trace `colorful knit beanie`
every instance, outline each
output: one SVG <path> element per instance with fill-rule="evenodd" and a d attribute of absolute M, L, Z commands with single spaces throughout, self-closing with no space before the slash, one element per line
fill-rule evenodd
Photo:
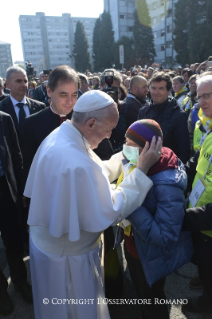
<path fill-rule="evenodd" d="M 145 119 L 143 120 L 139 120 L 135 122 L 128 128 L 125 136 L 143 148 L 144 147 L 147 140 L 150 144 L 154 135 L 158 140 L 158 137 L 163 137 L 162 131 L 160 126 L 156 121 L 149 119 Z"/>

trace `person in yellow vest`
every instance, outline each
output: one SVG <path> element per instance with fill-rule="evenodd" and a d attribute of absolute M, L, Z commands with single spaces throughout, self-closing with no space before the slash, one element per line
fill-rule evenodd
<path fill-rule="evenodd" d="M 188 182 L 193 180 L 192 187 L 192 191 L 189 197 L 189 207 L 186 211 L 184 223 L 184 229 L 195 231 L 199 231 L 198 254 L 198 268 L 200 280 L 202 281 L 203 287 L 203 294 L 197 298 L 189 299 L 187 304 L 182 306 L 182 310 L 191 312 L 202 313 L 206 312 L 212 314 L 212 75 L 207 75 L 197 79 L 197 97 L 199 105 L 202 111 L 201 115 L 206 131 L 201 142 L 201 148 L 195 155 L 186 165 L 186 169 L 188 176 Z"/>
<path fill-rule="evenodd" d="M 179 76 L 177 76 L 173 78 L 173 89 L 175 93 L 175 96 L 174 96 L 180 106 L 182 105 L 182 101 L 183 101 L 188 92 L 188 90 L 186 86 L 185 85 L 183 77 Z"/>
<path fill-rule="evenodd" d="M 168 319 L 169 316 L 167 304 L 159 305 L 154 300 L 165 300 L 166 296 L 163 290 L 166 276 L 190 260 L 193 253 L 193 246 L 190 232 L 181 232 L 181 228 L 184 218 L 184 191 L 187 185 L 187 178 L 184 166 L 172 150 L 166 147 L 162 147 L 161 156 L 157 163 L 146 173 L 153 183 L 152 191 L 148 192 L 146 199 L 143 204 L 131 214 L 127 220 L 122 221 L 118 229 L 116 238 L 118 238 L 123 231 L 120 227 L 124 228 L 125 250 L 125 255 L 130 273 L 131 278 L 134 284 L 137 296 L 141 300 L 149 300 L 148 304 L 142 304 L 140 309 L 142 319 Z M 122 162 L 122 172 L 117 182 L 117 186 L 135 169 L 138 157 L 146 142 L 151 141 L 153 136 L 162 137 L 162 131 L 160 126 L 156 121 L 149 119 L 139 120 L 130 125 L 126 133 L 126 143 L 123 147 L 123 154 L 125 158 Z"/>
<path fill-rule="evenodd" d="M 203 113 L 202 109 L 200 109 L 198 113 L 198 117 L 201 119 L 196 122 L 195 127 L 193 139 L 193 147 L 194 151 L 198 151 L 200 148 L 207 134 L 208 130 L 212 128 L 212 123 L 211 118 L 207 118 Z"/>
<path fill-rule="evenodd" d="M 196 102 L 195 97 L 196 99 L 196 73 L 189 78 L 189 91 L 186 96 L 183 100 L 181 104 L 182 109 L 186 112 L 187 116 L 189 117 L 189 116 L 191 109 Z"/>

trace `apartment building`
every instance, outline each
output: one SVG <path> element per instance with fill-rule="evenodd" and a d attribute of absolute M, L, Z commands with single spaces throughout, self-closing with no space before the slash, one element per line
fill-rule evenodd
<path fill-rule="evenodd" d="M 74 67 L 74 56 L 73 58 L 72 53 L 74 42 L 74 35 L 76 24 L 78 20 L 83 23 L 88 41 L 90 54 L 92 53 L 92 41 L 93 29 L 95 24 L 96 18 L 85 18 L 71 17 L 71 13 L 66 13 L 62 14 L 62 17 L 56 16 L 45 16 L 45 13 L 41 12 L 37 12 L 35 16 L 27 15 L 22 15 L 19 17 L 19 21 L 24 59 L 26 61 L 30 61 L 38 73 L 44 69 L 52 69 L 59 65 L 66 64 Z"/>
<path fill-rule="evenodd" d="M 176 54 L 173 48 L 172 34 L 173 26 L 174 9 L 174 5 L 177 0 L 146 0 L 149 11 L 154 37 L 154 42 L 156 54 L 155 63 L 159 63 L 166 67 L 170 67 L 175 64 L 174 60 Z M 115 42 L 122 36 L 132 37 L 132 27 L 134 23 L 133 16 L 136 6 L 136 0 L 104 0 L 104 10 L 111 13 L 112 21 L 115 34 Z"/>
<path fill-rule="evenodd" d="M 5 77 L 7 68 L 13 65 L 11 51 L 11 44 L 7 43 L 3 41 L 0 41 L 0 77 L 6 78 Z"/>

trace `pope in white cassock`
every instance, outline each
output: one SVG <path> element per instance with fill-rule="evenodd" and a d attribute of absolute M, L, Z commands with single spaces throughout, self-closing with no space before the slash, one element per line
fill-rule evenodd
<path fill-rule="evenodd" d="M 24 196 L 31 198 L 28 222 L 30 226 L 30 258 L 34 305 L 35 319 L 110 319 L 107 305 L 103 302 L 104 294 L 100 264 L 101 252 L 100 235 L 105 229 L 123 219 L 141 205 L 153 183 L 145 174 L 152 165 L 157 162 L 160 156 L 161 141 L 152 141 L 150 148 L 146 145 L 139 158 L 137 166 L 124 180 L 116 190 L 112 190 L 109 183 L 118 178 L 122 170 L 121 163 L 123 157 L 122 152 L 115 155 L 108 161 L 103 161 L 92 151 L 105 137 L 109 138 L 113 128 L 117 125 L 118 119 L 117 105 L 110 96 L 100 91 L 89 91 L 79 98 L 75 106 L 71 121 L 66 121 L 58 128 L 53 131 L 41 144 L 34 158 L 27 181 Z"/>

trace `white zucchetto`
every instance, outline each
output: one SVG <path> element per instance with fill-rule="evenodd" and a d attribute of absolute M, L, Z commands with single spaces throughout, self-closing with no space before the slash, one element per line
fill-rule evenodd
<path fill-rule="evenodd" d="M 90 90 L 82 95 L 77 101 L 73 109 L 73 111 L 77 112 L 81 112 L 84 113 L 94 111 L 105 107 L 110 105 L 114 103 L 114 100 L 107 94 L 106 93 L 99 90 Z"/>

